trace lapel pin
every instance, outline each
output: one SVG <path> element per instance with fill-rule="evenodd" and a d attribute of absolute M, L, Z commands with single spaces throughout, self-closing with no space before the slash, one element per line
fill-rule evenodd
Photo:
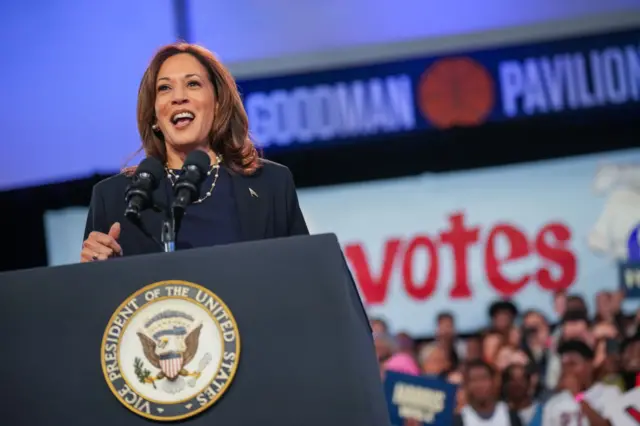
<path fill-rule="evenodd" d="M 249 186 L 249 191 L 251 196 L 257 198 L 258 198 L 258 194 L 251 188 Z"/>

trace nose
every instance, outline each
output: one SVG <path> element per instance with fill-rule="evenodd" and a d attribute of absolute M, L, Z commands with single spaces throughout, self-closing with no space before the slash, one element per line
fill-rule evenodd
<path fill-rule="evenodd" d="M 176 105 L 180 105 L 188 102 L 188 99 L 186 95 L 186 91 L 185 89 L 181 87 L 176 87 L 172 92 L 173 96 L 172 100 L 172 104 Z"/>

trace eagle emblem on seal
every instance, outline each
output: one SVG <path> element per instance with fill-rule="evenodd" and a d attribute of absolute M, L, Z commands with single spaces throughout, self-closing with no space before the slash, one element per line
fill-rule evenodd
<path fill-rule="evenodd" d="M 139 358 L 135 358 L 134 367 L 136 375 L 141 383 L 151 385 L 157 389 L 157 382 L 161 389 L 168 393 L 173 394 L 177 393 L 184 389 L 187 383 L 192 388 L 211 359 L 211 354 L 206 353 L 195 370 L 191 371 L 186 369 L 194 359 L 198 350 L 202 324 L 187 313 L 175 310 L 165 310 L 148 319 L 145 323 L 143 328 L 137 332 L 145 358 L 158 371 L 155 375 L 145 368 L 144 362 Z M 184 378 L 189 378 L 188 383 Z"/>

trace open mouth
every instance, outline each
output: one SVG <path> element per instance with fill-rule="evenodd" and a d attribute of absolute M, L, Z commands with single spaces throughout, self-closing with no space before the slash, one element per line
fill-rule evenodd
<path fill-rule="evenodd" d="M 179 129 L 188 126 L 195 118 L 195 114 L 190 111 L 182 110 L 184 111 L 179 111 L 173 114 L 171 121 L 174 126 Z"/>

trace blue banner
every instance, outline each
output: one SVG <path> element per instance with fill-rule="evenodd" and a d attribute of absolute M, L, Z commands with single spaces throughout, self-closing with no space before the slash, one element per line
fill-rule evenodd
<path fill-rule="evenodd" d="M 363 140 L 386 135 L 395 135 L 456 126 L 476 126 L 484 123 L 519 118 L 568 113 L 582 113 L 601 109 L 621 110 L 640 107 L 640 30 L 635 30 L 511 47 L 392 62 L 327 71 L 251 80 L 239 81 L 254 138 L 263 148 L 290 147 L 308 144 L 326 144 Z"/>
<path fill-rule="evenodd" d="M 430 376 L 415 376 L 392 372 L 387 372 L 385 376 L 384 388 L 387 401 L 392 426 L 404 426 L 408 424 L 427 425 L 436 426 L 447 426 L 451 425 L 456 404 L 456 386 L 436 377 Z"/>

